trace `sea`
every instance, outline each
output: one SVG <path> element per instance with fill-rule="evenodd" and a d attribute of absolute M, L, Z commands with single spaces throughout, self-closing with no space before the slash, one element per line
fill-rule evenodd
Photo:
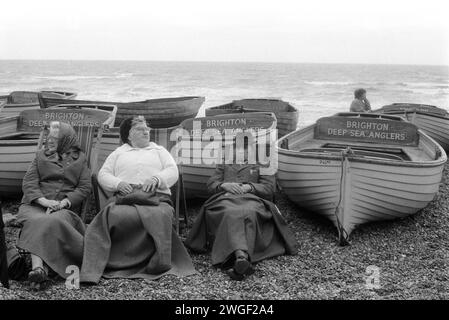
<path fill-rule="evenodd" d="M 399 102 L 430 104 L 449 110 L 449 66 L 329 64 L 281 63 L 193 62 L 127 61 L 100 61 L 0 60 L 0 96 L 18 90 L 27 90 L 36 91 L 46 89 L 63 90 L 76 92 L 78 99 L 112 101 L 134 101 L 157 98 L 184 96 L 204 96 L 206 100 L 198 115 L 204 115 L 204 109 L 244 98 L 279 98 L 289 102 L 300 110 L 298 127 L 302 127 L 314 123 L 318 118 L 349 110 L 354 90 L 358 88 L 365 88 L 373 109 L 392 103 Z"/>

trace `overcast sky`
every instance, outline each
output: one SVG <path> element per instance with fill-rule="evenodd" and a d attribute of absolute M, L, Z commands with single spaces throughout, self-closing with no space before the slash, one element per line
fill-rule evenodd
<path fill-rule="evenodd" d="M 0 36 L 0 59 L 82 59 L 216 61 L 242 61 L 350 63 L 422 64 L 449 65 L 449 8 L 446 4 L 447 0 L 412 1 L 408 0 L 319 0 L 301 1 L 279 0 L 268 1 L 234 0 L 163 0 L 159 1 L 137 0 L 118 1 L 82 0 L 8 0 L 1 3 Z"/>

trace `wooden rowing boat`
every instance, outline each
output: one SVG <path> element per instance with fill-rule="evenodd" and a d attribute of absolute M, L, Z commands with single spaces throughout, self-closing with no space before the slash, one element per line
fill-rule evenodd
<path fill-rule="evenodd" d="M 379 113 L 396 115 L 404 117 L 407 120 L 415 124 L 426 133 L 435 140 L 447 151 L 449 151 L 449 112 L 444 109 L 429 105 L 405 103 L 396 103 L 382 107 L 372 112 Z"/>
<path fill-rule="evenodd" d="M 76 93 L 60 91 L 52 91 L 46 90 L 38 92 L 26 91 L 16 91 L 12 92 L 8 95 L 0 96 L 0 101 L 3 101 L 5 104 L 2 109 L 0 106 L 0 116 L 17 116 L 21 111 L 31 109 L 39 109 L 39 100 L 38 96 L 39 94 L 46 98 L 70 99 L 74 99 L 76 97 Z"/>
<path fill-rule="evenodd" d="M 206 198 L 210 196 L 207 191 L 207 182 L 209 178 L 214 172 L 217 163 L 222 163 L 223 159 L 232 160 L 234 156 L 235 137 L 241 134 L 254 136 L 253 144 L 263 145 L 266 151 L 262 149 L 258 151 L 260 155 L 268 156 L 271 151 L 270 140 L 274 151 L 276 120 L 274 113 L 260 112 L 253 113 L 237 114 L 229 114 L 185 120 L 181 125 L 182 134 L 178 135 L 178 143 L 172 151 L 172 153 L 180 166 L 185 192 L 186 198 Z M 262 159 L 263 156 L 256 160 L 264 165 L 270 165 L 267 159 Z M 220 142 L 216 149 L 211 148 L 211 141 Z M 219 136 L 211 140 L 212 128 Z M 221 153 L 217 152 L 220 148 Z"/>
<path fill-rule="evenodd" d="M 102 126 L 107 126 L 114 122 L 114 117 L 116 110 L 116 106 L 104 105 L 66 105 L 51 107 L 44 115 L 40 115 L 40 119 L 36 120 L 38 118 L 34 114 L 44 110 L 34 109 L 25 110 L 18 116 L 0 118 L 0 197 L 16 197 L 22 195 L 22 180 L 30 164 L 34 158 L 37 150 L 39 137 L 42 126 L 53 120 L 58 120 L 66 122 L 79 121 L 80 117 L 68 116 L 63 117 L 66 114 L 71 115 L 78 114 L 77 110 L 96 109 L 105 111 L 105 120 Z M 88 120 L 86 112 L 82 112 L 83 120 Z M 33 113 L 33 116 L 29 115 Z"/>
<path fill-rule="evenodd" d="M 135 102 L 109 102 L 78 100 L 68 100 L 53 98 L 42 97 L 40 100 L 41 107 L 45 108 L 56 105 L 62 104 L 73 103 L 82 104 L 86 103 L 107 104 L 111 104 L 116 105 L 118 109 L 114 126 L 118 127 L 123 120 L 129 117 L 139 115 L 143 115 L 147 120 L 151 128 L 167 128 L 177 126 L 185 119 L 194 118 L 197 114 L 199 109 L 204 102 L 206 98 L 193 96 L 195 97 L 180 97 L 172 98 L 152 99 Z"/>
<path fill-rule="evenodd" d="M 299 206 L 320 214 L 331 220 L 338 230 L 340 244 L 346 244 L 350 234 L 356 226 L 372 221 L 401 218 L 414 213 L 428 205 L 438 191 L 442 176 L 443 166 L 447 159 L 446 154 L 442 147 L 415 125 L 395 116 L 373 114 L 344 113 L 320 119 L 315 124 L 296 131 L 278 140 L 277 144 L 278 158 L 278 181 L 284 193 Z"/>
<path fill-rule="evenodd" d="M 0 136 L 0 193 L 2 198 L 17 197 L 22 193 L 22 181 L 25 174 L 36 153 L 39 133 L 22 133 L 18 132 Z"/>
<path fill-rule="evenodd" d="M 248 112 L 258 112 L 263 111 L 272 112 L 276 115 L 278 132 L 279 138 L 297 129 L 299 112 L 296 108 L 287 102 L 277 99 L 242 99 L 240 100 L 235 100 L 230 103 L 206 109 L 205 112 L 206 116 L 213 116 L 221 114 L 239 113 Z"/>

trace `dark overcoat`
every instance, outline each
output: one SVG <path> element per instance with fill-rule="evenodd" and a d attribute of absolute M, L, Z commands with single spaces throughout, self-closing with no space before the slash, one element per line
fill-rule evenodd
<path fill-rule="evenodd" d="M 284 254 L 295 254 L 296 250 L 295 242 L 286 222 L 272 201 L 275 193 L 275 177 L 271 175 L 260 175 L 260 166 L 256 165 L 244 164 L 246 165 L 218 165 L 213 176 L 208 180 L 208 189 L 212 196 L 202 207 L 186 240 L 186 246 L 197 252 L 203 252 L 212 248 L 212 263 L 227 268 L 233 257 L 232 253 L 236 250 L 246 250 L 252 263 L 268 258 Z M 251 193 L 240 195 L 233 195 L 222 190 L 220 185 L 225 182 L 232 182 L 252 185 L 253 189 Z"/>
<path fill-rule="evenodd" d="M 81 268 L 85 227 L 79 215 L 83 201 L 87 198 L 91 190 L 91 176 L 84 153 L 73 150 L 62 155 L 62 160 L 56 153 L 48 157 L 43 149 L 37 153 L 24 178 L 22 187 L 24 195 L 18 213 L 18 219 L 23 225 L 17 245 L 20 248 L 40 257 L 46 264 L 60 276 L 64 278 L 68 276 L 66 272 L 68 266 L 74 265 Z M 64 209 L 48 214 L 45 208 L 34 202 L 41 197 L 59 201 L 67 197 L 71 204 L 70 209 Z"/>
<path fill-rule="evenodd" d="M 59 162 L 56 157 L 50 158 L 46 156 L 44 150 L 37 153 L 24 178 L 22 187 L 23 193 L 22 204 L 31 204 L 40 197 L 44 197 L 50 200 L 61 200 L 67 197 L 71 204 L 71 211 L 79 212 L 82 203 L 90 193 L 91 187 L 91 176 L 84 153 L 80 152 L 73 152 L 63 160 Z"/>

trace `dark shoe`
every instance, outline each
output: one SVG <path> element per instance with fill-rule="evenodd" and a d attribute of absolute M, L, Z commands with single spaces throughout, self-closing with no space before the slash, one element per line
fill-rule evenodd
<path fill-rule="evenodd" d="M 233 268 L 236 273 L 243 275 L 245 275 L 250 267 L 251 267 L 251 265 L 247 258 L 243 256 L 240 256 L 236 258 Z"/>
<path fill-rule="evenodd" d="M 232 280 L 241 281 L 244 279 L 244 275 L 236 273 L 233 268 L 226 270 L 226 273 Z"/>
<path fill-rule="evenodd" d="M 30 286 L 35 289 L 40 289 L 44 283 L 48 281 L 48 276 L 46 271 L 41 267 L 37 267 L 30 271 L 28 275 L 28 281 L 30 282 Z"/>

